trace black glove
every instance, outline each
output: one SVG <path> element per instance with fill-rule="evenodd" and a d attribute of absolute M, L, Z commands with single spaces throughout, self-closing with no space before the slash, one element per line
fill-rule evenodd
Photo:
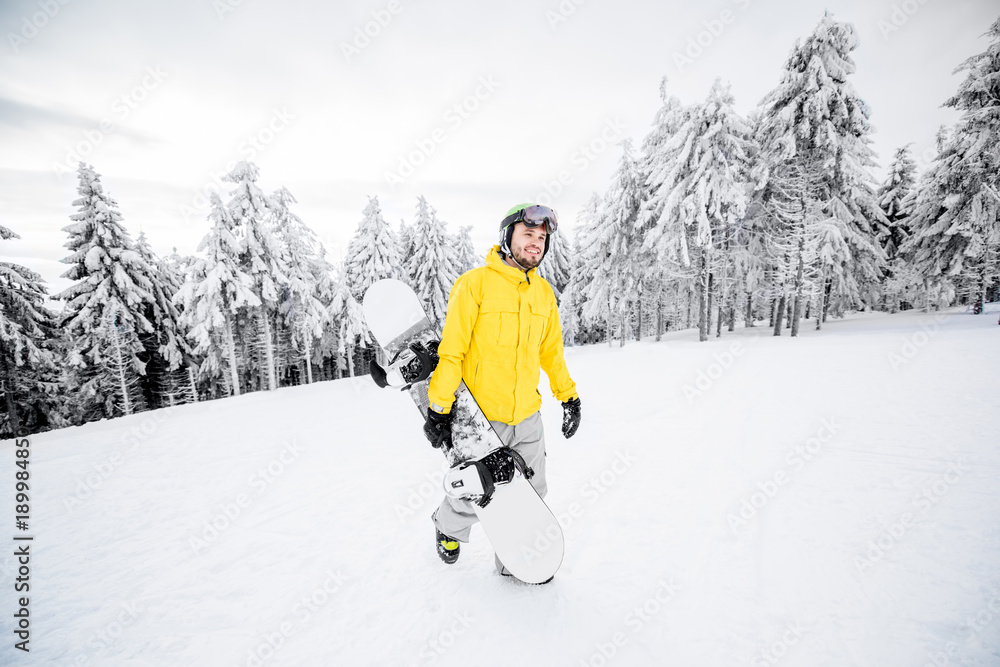
<path fill-rule="evenodd" d="M 433 447 L 449 449 L 452 447 L 452 436 L 451 431 L 452 413 L 442 414 L 428 408 L 427 415 L 424 427 L 424 434 Z"/>
<path fill-rule="evenodd" d="M 562 404 L 564 411 L 562 426 L 562 432 L 565 438 L 570 438 L 575 434 L 580 424 L 581 418 L 581 403 L 579 398 L 574 398 Z"/>

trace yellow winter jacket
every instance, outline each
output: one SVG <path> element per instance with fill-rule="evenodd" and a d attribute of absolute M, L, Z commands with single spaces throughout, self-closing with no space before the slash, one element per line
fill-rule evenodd
<path fill-rule="evenodd" d="M 488 419 L 516 425 L 540 409 L 541 397 L 537 389 L 541 370 L 546 372 L 554 395 L 561 403 L 577 397 L 575 384 L 570 377 L 564 359 L 562 334 L 555 296 L 550 285 L 532 269 L 526 273 L 503 262 L 498 245 L 487 254 L 486 265 L 467 272 L 456 281 L 450 293 L 442 339 L 438 349 L 440 360 L 429 385 L 428 395 L 432 408 L 441 413 L 449 412 L 459 383 L 463 378 Z"/>

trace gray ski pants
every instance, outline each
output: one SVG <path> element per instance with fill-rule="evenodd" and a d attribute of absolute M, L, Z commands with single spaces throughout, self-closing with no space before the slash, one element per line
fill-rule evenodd
<path fill-rule="evenodd" d="M 547 491 L 545 463 L 546 458 L 543 425 L 540 412 L 536 412 L 518 424 L 512 425 L 497 421 L 491 423 L 504 444 L 521 454 L 527 464 L 535 473 L 530 482 L 538 494 L 544 499 Z M 471 528 L 478 520 L 471 503 L 446 496 L 441 504 L 431 517 L 436 527 L 443 534 L 461 542 L 468 542 Z"/>

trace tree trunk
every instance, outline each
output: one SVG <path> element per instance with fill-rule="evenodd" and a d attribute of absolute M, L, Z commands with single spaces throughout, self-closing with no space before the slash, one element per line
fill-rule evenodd
<path fill-rule="evenodd" d="M 708 272 L 707 259 L 703 253 L 702 258 L 702 266 L 698 280 L 699 294 L 699 341 L 703 342 L 707 340 L 708 328 L 708 324 L 707 320 L 710 295 L 710 288 L 711 274 Z"/>
<path fill-rule="evenodd" d="M 641 342 L 642 338 L 643 310 L 643 286 L 640 281 L 637 302 L 637 309 L 638 325 L 636 337 L 636 342 Z"/>
<path fill-rule="evenodd" d="M 132 406 L 128 391 L 128 386 L 126 376 L 126 364 L 121 347 L 120 335 L 115 323 L 112 321 L 110 326 L 116 361 L 119 389 L 122 396 L 122 405 L 125 416 L 132 414 Z"/>
<path fill-rule="evenodd" d="M 190 402 L 194 403 L 198 402 L 198 397 L 195 379 L 194 371 L 191 366 L 187 366 L 187 374 L 189 383 L 188 390 Z"/>
<path fill-rule="evenodd" d="M 656 317 L 656 342 L 661 342 L 663 331 L 663 312 L 662 283 L 661 285 L 661 290 L 657 298 Z"/>
<path fill-rule="evenodd" d="M 774 315 L 774 323 L 773 336 L 780 336 L 786 304 L 786 295 L 782 294 L 777 304 Z"/>
<path fill-rule="evenodd" d="M 225 315 L 225 332 L 227 351 L 227 355 L 229 359 L 230 373 L 230 383 L 233 396 L 240 396 L 240 384 L 235 352 L 235 344 L 232 325 L 232 315 L 225 303 L 223 307 Z"/>
<path fill-rule="evenodd" d="M 313 383 L 313 373 L 311 359 L 312 338 L 310 334 L 306 334 L 306 341 L 304 358 L 306 367 L 306 376 L 308 385 Z"/>
<path fill-rule="evenodd" d="M 275 360 L 273 342 L 271 338 L 271 329 L 268 315 L 262 306 L 259 316 L 261 324 L 261 335 L 264 348 L 264 361 L 267 383 L 267 389 L 273 391 L 277 388 Z"/>
<path fill-rule="evenodd" d="M 824 296 L 822 312 L 822 322 L 826 323 L 830 305 L 832 290 L 832 278 L 827 278 L 824 288 Z"/>
<path fill-rule="evenodd" d="M 0 381 L 0 389 L 4 391 L 8 421 L 11 431 L 11 437 L 19 437 L 21 428 L 16 404 L 14 398 L 14 393 L 15 381 L 6 357 L 0 353 L 0 369 L 3 373 L 2 381 Z"/>
<path fill-rule="evenodd" d="M 709 271 L 707 274 L 707 299 L 705 307 L 705 333 L 706 339 L 712 328 L 712 317 L 714 297 L 715 287 L 714 275 Z"/>
<path fill-rule="evenodd" d="M 797 337 L 799 330 L 799 322 L 802 310 L 801 304 L 802 300 L 804 265 L 804 238 L 800 237 L 798 247 L 798 262 L 796 274 L 794 303 L 792 311 L 791 332 L 791 337 Z"/>
<path fill-rule="evenodd" d="M 611 295 L 609 290 L 608 301 L 608 307 L 606 321 L 606 337 L 609 348 L 612 347 L 613 331 L 613 316 Z"/>
<path fill-rule="evenodd" d="M 747 293 L 747 303 L 745 321 L 747 329 L 754 327 L 754 320 L 753 297 L 752 292 L 748 290 Z"/>

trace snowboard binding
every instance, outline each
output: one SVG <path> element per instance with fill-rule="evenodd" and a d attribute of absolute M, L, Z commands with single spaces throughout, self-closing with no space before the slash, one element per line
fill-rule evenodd
<path fill-rule="evenodd" d="M 461 464 L 447 473 L 444 480 L 445 492 L 450 496 L 470 501 L 483 508 L 489 504 L 495 492 L 496 486 L 510 483 L 514 478 L 516 469 L 526 479 L 530 480 L 534 475 L 533 469 L 529 467 L 519 453 L 508 447 L 502 447 L 482 458 Z"/>
<path fill-rule="evenodd" d="M 415 341 L 395 354 L 385 369 L 373 359 L 369 366 L 371 377 L 380 388 L 393 387 L 399 387 L 404 391 L 408 390 L 412 384 L 419 382 L 428 378 L 435 369 L 439 359 L 437 352 L 438 341 L 432 341 L 426 344 Z"/>

